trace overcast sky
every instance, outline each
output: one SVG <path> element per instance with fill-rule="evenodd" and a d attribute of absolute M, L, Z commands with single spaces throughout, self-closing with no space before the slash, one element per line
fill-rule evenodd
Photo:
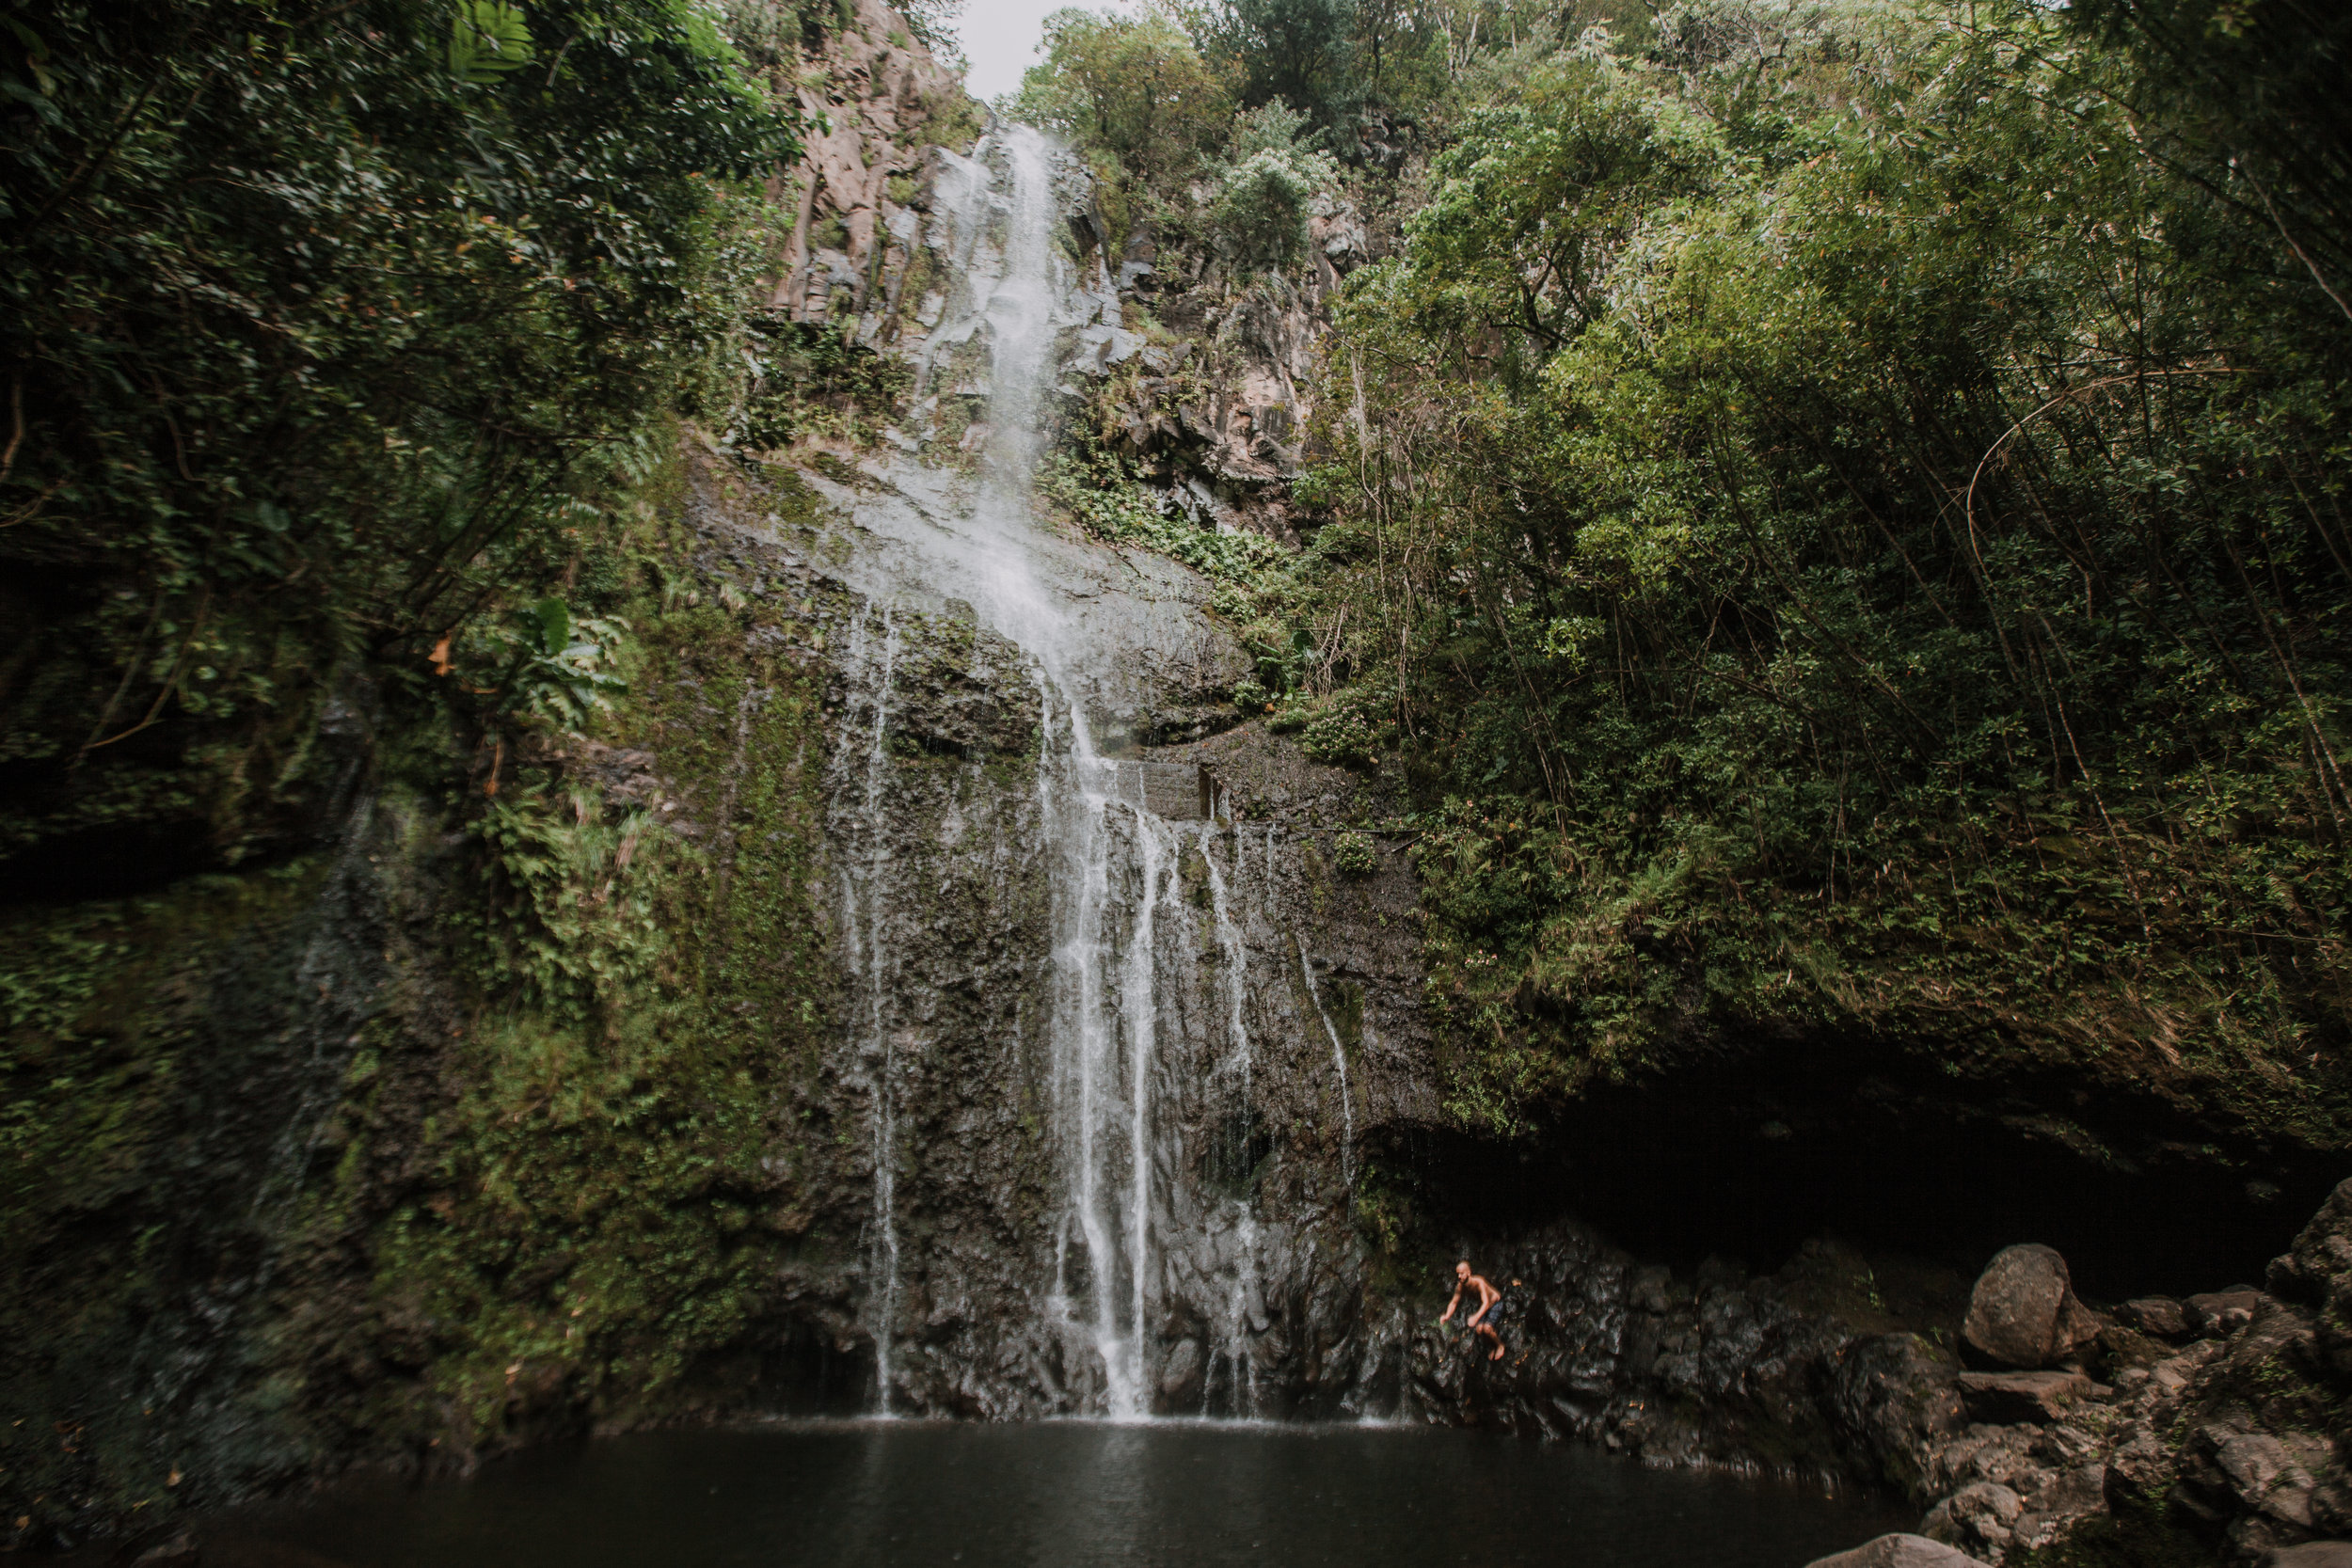
<path fill-rule="evenodd" d="M 1018 87 L 1024 71 L 1036 62 L 1043 18 L 1074 0 L 968 0 L 958 28 L 962 47 L 971 63 L 965 85 L 973 95 L 988 103 Z M 1097 10 L 1129 10 L 1131 6 L 1090 0 L 1083 8 Z"/>

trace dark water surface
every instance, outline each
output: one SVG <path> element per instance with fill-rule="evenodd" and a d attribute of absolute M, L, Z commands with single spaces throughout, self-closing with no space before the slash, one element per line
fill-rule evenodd
<path fill-rule="evenodd" d="M 199 1534 L 208 1568 L 597 1568 L 643 1565 L 967 1564 L 975 1568 L 1214 1567 L 1303 1568 L 1480 1563 L 1601 1568 L 1789 1568 L 1911 1522 L 1884 1502 L 1721 1475 L 1654 1471 L 1588 1451 L 1448 1430 L 1166 1423 L 991 1425 L 867 1421 L 648 1433 L 537 1451 L 487 1466 L 472 1481 L 411 1487 L 384 1483 L 217 1517 Z"/>

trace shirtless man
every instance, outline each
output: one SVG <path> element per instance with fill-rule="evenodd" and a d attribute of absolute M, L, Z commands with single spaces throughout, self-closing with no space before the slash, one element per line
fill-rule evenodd
<path fill-rule="evenodd" d="M 1466 1320 L 1466 1325 L 1494 1342 L 1494 1349 L 1487 1358 L 1491 1361 L 1502 1359 L 1506 1353 L 1503 1342 L 1492 1324 L 1486 1322 L 1487 1315 L 1501 1298 L 1501 1292 L 1482 1276 L 1474 1273 L 1467 1260 L 1457 1261 L 1455 1272 L 1457 1284 L 1453 1298 L 1438 1321 L 1441 1324 L 1452 1320 L 1466 1290 L 1478 1296 L 1479 1306 Z"/>

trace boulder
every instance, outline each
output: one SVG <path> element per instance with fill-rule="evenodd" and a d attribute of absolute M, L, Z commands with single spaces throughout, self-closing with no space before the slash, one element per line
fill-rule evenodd
<path fill-rule="evenodd" d="M 2153 1338 L 2174 1339 L 2185 1337 L 2190 1330 L 2183 1304 L 2169 1297 L 2139 1297 L 2126 1302 L 2116 1309 L 2116 1315 L 2128 1326 Z"/>
<path fill-rule="evenodd" d="M 1851 1344 L 1840 1353 L 1830 1392 L 1830 1408 L 1843 1435 L 1857 1450 L 1873 1455 L 1886 1480 L 1908 1489 L 1923 1482 L 1930 1456 L 1946 1437 L 1967 1424 L 1966 1407 L 1954 1381 L 1959 1370 L 1949 1354 L 1914 1334 L 1894 1334 Z"/>
<path fill-rule="evenodd" d="M 2294 1531 L 2309 1532 L 2312 1524 L 2312 1502 L 2316 1481 L 2298 1452 L 2269 1432 L 2248 1432 L 2217 1421 L 2192 1432 L 2182 1454 L 2180 1502 L 2192 1512 L 2217 1522 L 2240 1513 L 2261 1515 Z M 2324 1452 L 2324 1439 L 2297 1445 Z"/>
<path fill-rule="evenodd" d="M 1160 1384 L 1161 1393 L 1170 1404 L 1180 1408 L 1188 1408 L 1198 1402 L 1201 1394 L 1204 1366 L 1199 1344 L 1193 1338 L 1185 1338 L 1179 1343 L 1168 1356 L 1163 1370 Z"/>
<path fill-rule="evenodd" d="M 1993 1259 L 1976 1283 L 1963 1328 L 1965 1342 L 1996 1365 L 2033 1370 L 2051 1366 L 2097 1337 L 2101 1321 L 2074 1297 L 2064 1259 L 2054 1249 L 2036 1243 L 2009 1246 Z"/>
<path fill-rule="evenodd" d="M 2265 1559 L 2265 1568 L 2352 1568 L 2352 1541 L 2316 1541 L 2275 1550 Z"/>
<path fill-rule="evenodd" d="M 2109 1510 L 2150 1509 L 2162 1505 L 2177 1479 L 2176 1457 L 2151 1422 L 2143 1418 L 2134 1422 L 2106 1455 L 2103 1491 Z"/>
<path fill-rule="evenodd" d="M 2273 1293 L 2315 1307 L 2326 1306 L 2332 1295 L 2352 1290 L 2352 1178 L 2339 1184 L 2330 1196 L 2296 1238 L 2290 1252 L 2272 1261 L 2265 1280 Z"/>
<path fill-rule="evenodd" d="M 2272 1261 L 2265 1280 L 2273 1293 L 2320 1311 L 2318 1343 L 2325 1369 L 2341 1378 L 2352 1378 L 2352 1178 L 2339 1184 L 2323 1206 L 2297 1236 L 2289 1253 Z"/>
<path fill-rule="evenodd" d="M 1816 1560 L 1805 1568 L 1986 1568 L 1980 1561 L 1950 1546 L 1915 1534 L 1899 1533 L 1883 1535 L 1845 1552 Z M 2336 1568 L 2335 1564 L 2313 1564 L 2311 1568 Z"/>
<path fill-rule="evenodd" d="M 2013 1538 L 2014 1528 L 2025 1513 L 2023 1501 L 2011 1488 L 1993 1481 L 1979 1481 L 1964 1487 L 1936 1505 L 1923 1523 L 1923 1532 L 1935 1541 L 1981 1554 L 1988 1559 L 1999 1559 Z"/>
<path fill-rule="evenodd" d="M 2055 1475 L 2025 1498 L 2026 1511 L 2013 1527 L 2012 1548 L 2038 1552 L 2058 1544 L 2084 1518 L 2106 1512 L 2105 1465 L 2094 1462 Z"/>
<path fill-rule="evenodd" d="M 2189 1326 L 2196 1334 L 2208 1338 L 2225 1338 L 2250 1323 L 2263 1303 L 2262 1293 L 2249 1287 L 2235 1287 L 2224 1291 L 2201 1293 L 2188 1297 L 2183 1305 Z"/>
<path fill-rule="evenodd" d="M 1994 1424 L 2026 1422 L 2044 1424 L 2059 1419 L 2068 1408 L 2090 1396 L 2093 1386 L 2090 1378 L 2079 1371 L 2047 1370 L 2016 1372 L 1968 1372 L 1960 1375 L 1958 1384 L 1972 1418 Z"/>

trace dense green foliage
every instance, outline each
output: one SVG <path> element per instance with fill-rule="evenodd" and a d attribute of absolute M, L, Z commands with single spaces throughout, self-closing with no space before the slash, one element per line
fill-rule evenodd
<path fill-rule="evenodd" d="M 660 588 L 660 568 L 689 570 L 693 536 L 674 525 L 634 531 L 642 590 L 627 606 L 639 631 L 632 686 L 602 727 L 615 741 L 657 753 L 688 809 L 745 827 L 695 840 L 658 829 L 646 804 L 612 800 L 552 758 L 525 764 L 473 829 L 493 882 L 454 925 L 476 1002 L 450 1044 L 447 1101 L 405 1132 L 407 1180 L 389 1181 L 356 1156 L 312 1192 L 293 1223 L 297 1246 L 364 1245 L 372 1266 L 364 1307 L 346 1318 L 306 1310 L 293 1326 L 310 1358 L 308 1393 L 322 1407 L 342 1395 L 341 1368 L 409 1346 L 414 1375 L 359 1386 L 372 1443 L 442 1432 L 482 1446 L 527 1433 L 533 1419 L 621 1421 L 691 1399 L 711 1355 L 739 1353 L 763 1307 L 796 1195 L 761 1163 L 774 1148 L 786 1087 L 811 1069 L 832 1022 L 829 967 L 812 908 L 822 750 L 818 677 L 771 652 L 781 617 L 771 607 L 691 603 Z M 399 1038 L 386 1029 L 353 1059 L 339 1117 L 353 1127 L 413 1124 L 418 1086 L 398 1062 Z M 421 1034 L 432 1020 L 413 1013 L 399 1022 Z"/>
<path fill-rule="evenodd" d="M 745 1219 L 778 1068 L 823 1022 L 806 905 L 809 784 L 791 768 L 815 706 L 796 674 L 744 657 L 736 607 L 702 608 L 681 531 L 680 412 L 724 433 L 772 415 L 760 376 L 833 390 L 824 342 L 755 356 L 745 308 L 775 220 L 747 182 L 795 152 L 795 132 L 700 5 L 678 1 L 14 7 L 0 54 L 0 1078 L 6 1399 L 21 1421 L 4 1468 L 22 1542 L 62 1521 L 204 1497 L 358 1447 L 460 1454 L 580 1414 L 677 1407 L 692 1370 L 737 1339 L 774 1253 Z M 653 803 L 582 782 L 590 731 L 666 752 L 672 790 L 726 802 L 769 826 L 755 845 L 691 845 L 647 832 Z M 776 766 L 745 768 L 691 693 L 755 689 Z M 776 11 L 799 31 L 742 40 L 770 66 L 839 22 L 831 5 Z M 709 1001 L 719 990 L 764 998 L 757 1029 Z"/>
<path fill-rule="evenodd" d="M 716 1360 L 744 1354 L 787 1237 L 807 1223 L 791 1170 L 763 1164 L 787 1098 L 831 1027 L 830 972 L 811 906 L 823 742 L 817 679 L 771 649 L 811 632 L 769 603 L 704 603 L 675 462 L 656 474 L 621 545 L 628 689 L 588 687 L 602 735 L 661 760 L 667 801 L 612 790 L 579 767 L 595 743 L 532 729 L 489 799 L 463 784 L 465 737 L 421 708 L 381 736 L 374 798 L 342 851 L 258 871 L 194 877 L 135 897 L 0 911 L 0 998 L 9 1024 L 7 1113 L 0 1117 L 0 1251 L 14 1289 L 0 1293 L 0 1402 L 43 1419 L 1 1430 L 9 1503 L 43 1533 L 123 1511 L 208 1499 L 328 1453 L 471 1452 L 594 1421 L 626 1421 L 692 1407 Z M 526 662 L 582 631 L 538 605 L 508 634 Z M 227 1358 L 184 1327 L 188 1302 L 213 1298 L 247 1342 Z M 745 826 L 697 839 L 654 826 L 661 804 Z M 321 1039 L 310 1014 L 333 990 L 354 1032 Z M 567 672 L 528 689 L 559 705 L 581 699 Z"/>
<path fill-rule="evenodd" d="M 1152 184 L 1190 174 L 1200 156 L 1219 144 L 1229 125 L 1231 100 L 1226 84 L 1203 63 L 1187 36 L 1162 16 L 1135 18 L 1067 8 L 1047 17 L 1040 48 L 1045 58 L 1025 73 L 1022 90 L 1006 108 L 1024 121 L 1057 131 L 1109 157 L 1114 170 L 1123 170 Z"/>
<path fill-rule="evenodd" d="M 1767 1021 L 1945 1041 L 1956 1065 L 2022 1046 L 2156 1082 L 2201 1078 L 2217 1114 L 2342 1143 L 2346 966 L 2345 616 L 2352 554 L 2344 505 L 2351 323 L 2280 229 L 2198 122 L 2167 125 L 2206 174 L 2159 155 L 2126 103 L 2161 98 L 2140 64 L 2037 9 L 1831 16 L 1779 56 L 1670 72 L 1590 45 L 1520 66 L 1507 96 L 1464 119 L 1398 260 L 1350 279 L 1327 398 L 1334 519 L 1318 548 L 1355 562 L 1323 580 L 1321 617 L 1352 611 L 1340 673 L 1378 690 L 1432 805 L 1417 852 L 1429 881 L 1438 995 L 1466 1047 L 1455 1108 L 1498 1128 L 1597 1072 L 1617 1076 L 1675 1046 Z M 2331 209 L 2281 166 L 2301 214 Z"/>
<path fill-rule="evenodd" d="M 1680 5 L 1613 29 L 1608 8 L 1527 18 L 1502 8 L 1253 2 L 1185 13 L 1197 54 L 1261 110 L 1200 164 L 1214 197 L 1168 197 L 1166 221 L 1273 265 L 1296 249 L 1286 203 L 1236 198 L 1253 121 L 1308 105 L 1343 154 L 1355 107 L 1403 104 L 1421 114 L 1431 157 L 1399 183 L 1359 166 L 1340 188 L 1363 212 L 1404 211 L 1400 255 L 1351 277 L 1336 309 L 1310 471 L 1291 487 L 1322 526 L 1288 570 L 1255 570 L 1220 596 L 1261 664 L 1236 702 L 1347 766 L 1396 754 L 1416 788 L 1436 1002 L 1457 1045 L 1454 1110 L 1471 1125 L 1507 1131 L 1581 1085 L 1755 1026 L 1922 1041 L 1957 1072 L 2061 1060 L 2229 1122 L 2335 1148 L 2352 1139 L 2345 1077 L 2348 628 L 2352 541 L 2344 507 L 2352 354 L 2352 129 L 2337 86 L 2352 30 L 2310 5 L 2106 0 L 2075 8 Z M 1377 90 L 1366 28 L 1387 28 Z"/>
<path fill-rule="evenodd" d="M 316 705 L 387 655 L 422 674 L 425 648 L 489 607 L 525 603 L 579 578 L 609 523 L 609 498 L 651 461 L 651 420 L 699 392 L 694 373 L 738 328 L 754 225 L 729 216 L 724 184 L 792 150 L 791 130 L 733 70 L 731 48 L 685 0 L 450 8 L 406 0 L 288 7 L 211 0 L 165 6 L 64 5 L 11 12 L 0 130 L 0 356 L 8 429 L 0 465 L 5 792 L 0 851 L 64 866 L 83 837 L 135 826 L 149 855 L 180 869 L 228 863 L 283 839 L 317 784 Z"/>
<path fill-rule="evenodd" d="M 1239 117 L 1226 155 L 1210 161 L 1206 168 L 1216 183 L 1211 216 L 1217 230 L 1243 260 L 1279 267 L 1293 262 L 1308 244 L 1310 209 L 1315 198 L 1335 184 L 1338 173 L 1330 157 L 1301 138 L 1307 118 L 1277 100 Z"/>
<path fill-rule="evenodd" d="M 1541 0 L 1209 0 L 1181 7 L 1203 57 L 1232 81 L 1243 103 L 1254 106 L 1279 99 L 1304 110 L 1327 126 L 1343 128 L 1360 116 L 1446 114 L 1484 97 L 1493 63 L 1572 45 L 1592 24 L 1613 24 L 1632 38 L 1658 29 L 1707 30 L 1727 11 L 1743 23 L 1758 14 L 1746 6 L 1724 7 L 1704 0 L 1661 8 L 1587 0 L 1561 4 Z"/>

